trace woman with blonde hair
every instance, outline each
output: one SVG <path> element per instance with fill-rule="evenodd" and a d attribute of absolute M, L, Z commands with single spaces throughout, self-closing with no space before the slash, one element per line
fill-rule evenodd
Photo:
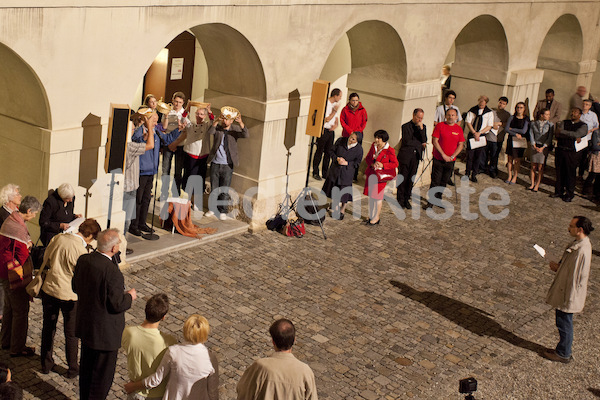
<path fill-rule="evenodd" d="M 218 365 L 216 356 L 203 344 L 207 341 L 210 329 L 208 321 L 202 315 L 194 314 L 188 318 L 184 324 L 183 330 L 184 338 L 188 343 L 170 346 L 166 351 L 155 373 L 140 381 L 127 383 L 124 388 L 128 394 L 146 388 L 153 388 L 157 386 L 168 376 L 168 382 L 163 399 L 170 400 L 185 400 L 189 399 L 200 400 L 218 400 Z"/>

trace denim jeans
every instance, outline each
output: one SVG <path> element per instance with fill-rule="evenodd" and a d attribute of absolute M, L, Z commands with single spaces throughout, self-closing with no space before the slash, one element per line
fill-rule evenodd
<path fill-rule="evenodd" d="M 557 345 L 555 351 L 558 356 L 565 358 L 570 358 L 572 353 L 573 333 L 573 313 L 566 313 L 556 309 L 556 325 L 558 329 L 560 337 L 559 343 Z"/>
<path fill-rule="evenodd" d="M 231 182 L 233 170 L 233 166 L 228 164 L 217 164 L 213 162 L 211 165 L 210 175 L 211 179 L 211 190 L 213 191 L 219 188 L 225 188 L 229 189 Z M 219 194 L 218 199 L 221 200 L 230 200 L 230 197 L 227 192 Z M 228 206 L 218 206 L 218 211 L 221 213 L 228 213 Z"/>

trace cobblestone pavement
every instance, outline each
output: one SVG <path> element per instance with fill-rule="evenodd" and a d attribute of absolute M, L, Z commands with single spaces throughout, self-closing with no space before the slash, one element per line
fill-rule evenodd
<path fill-rule="evenodd" d="M 553 310 L 543 302 L 553 274 L 532 247 L 535 242 L 548 250 L 550 259 L 558 257 L 569 240 L 567 226 L 572 215 L 587 214 L 600 227 L 596 205 L 578 196 L 572 204 L 549 198 L 550 186 L 545 185 L 539 194 L 524 190 L 529 178 L 515 186 L 481 175 L 469 207 L 480 216 L 474 220 L 464 220 L 458 212 L 446 221 L 435 221 L 421 212 L 421 219 L 396 220 L 389 206 L 385 204 L 380 227 L 368 227 L 348 215 L 344 221 L 326 220 L 327 241 L 322 239 L 319 227 L 307 226 L 307 235 L 301 239 L 288 238 L 270 231 L 240 235 L 135 264 L 125 275 L 128 287 L 135 287 L 143 299 L 162 290 L 171 297 L 172 310 L 161 328 L 182 338 L 181 329 L 186 316 L 197 312 L 207 316 L 213 329 L 208 344 L 220 358 L 221 399 L 233 399 L 240 376 L 251 362 L 270 353 L 269 325 L 274 319 L 285 316 L 295 322 L 298 334 L 294 353 L 314 369 L 321 399 L 463 399 L 458 392 L 458 380 L 473 375 L 479 382 L 476 399 L 591 399 L 600 397 L 600 381 L 597 327 L 600 323 L 598 258 L 594 255 L 587 304 L 584 312 L 575 317 L 574 363 L 556 365 L 536 355 L 542 346 L 555 346 L 557 339 Z M 26 399 L 76 399 L 77 383 L 54 372 L 43 376 L 39 369 L 39 358 L 11 360 L 16 380 L 26 390 Z M 485 188 L 498 185 L 510 193 L 509 216 L 496 222 L 482 218 L 476 206 L 479 193 Z M 110 399 L 126 398 L 122 388 L 127 379 L 124 354 L 120 355 Z M 41 305 L 36 299 L 30 314 L 30 342 L 40 348 Z M 142 322 L 144 300 L 138 300 L 127 314 L 128 325 Z M 64 344 L 60 324 L 56 347 L 57 363 L 64 366 Z M 592 234 L 593 247 L 600 250 L 599 236 Z M 361 209 L 366 216 L 365 201 Z"/>

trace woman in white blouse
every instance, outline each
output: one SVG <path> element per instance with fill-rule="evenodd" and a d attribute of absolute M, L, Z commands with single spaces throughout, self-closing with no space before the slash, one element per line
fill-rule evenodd
<path fill-rule="evenodd" d="M 188 399 L 201 400 L 218 400 L 218 366 L 216 357 L 207 348 L 204 344 L 208 340 L 209 328 L 209 322 L 202 316 L 195 314 L 186 319 L 183 329 L 184 339 L 190 343 L 170 346 L 167 350 L 155 373 L 142 380 L 135 382 L 131 382 L 125 385 L 126 392 L 130 393 L 145 388 L 153 388 L 159 385 L 163 379 L 169 378 L 163 400 L 184 400 Z"/>

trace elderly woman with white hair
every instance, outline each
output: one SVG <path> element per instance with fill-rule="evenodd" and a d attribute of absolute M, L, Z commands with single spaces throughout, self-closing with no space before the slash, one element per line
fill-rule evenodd
<path fill-rule="evenodd" d="M 0 227 L 12 212 L 17 210 L 20 204 L 22 199 L 22 195 L 20 193 L 20 186 L 12 184 L 8 184 L 0 189 L 0 203 L 2 207 L 0 207 Z"/>
<path fill-rule="evenodd" d="M 47 246 L 52 238 L 56 235 L 67 230 L 70 222 L 82 215 L 73 213 L 74 207 L 75 193 L 73 187 L 68 183 L 62 183 L 56 190 L 52 191 L 44 202 L 42 210 L 39 219 L 39 224 L 41 229 L 40 238 L 44 246 Z"/>

